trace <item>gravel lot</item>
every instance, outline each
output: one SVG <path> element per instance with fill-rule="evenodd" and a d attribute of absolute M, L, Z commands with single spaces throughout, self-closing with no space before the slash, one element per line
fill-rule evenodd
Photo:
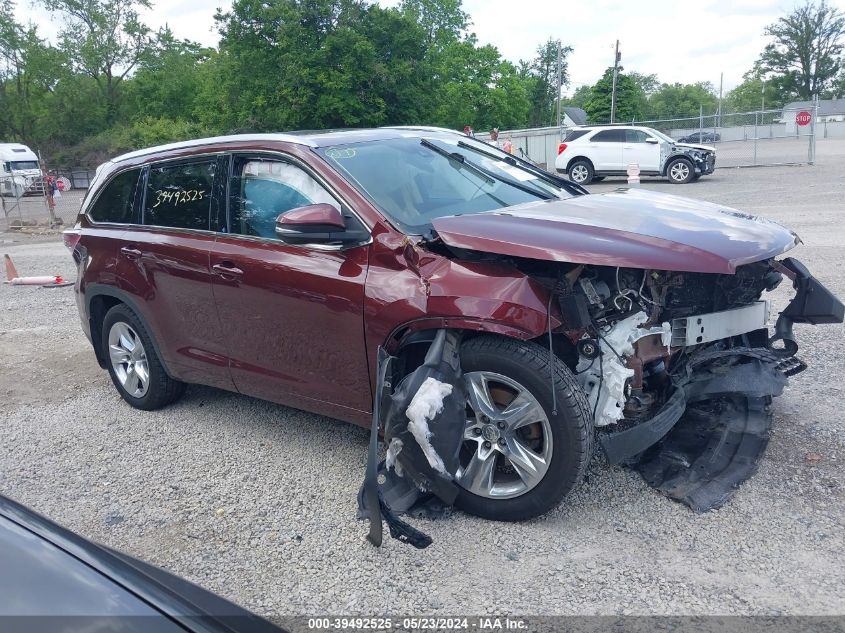
<path fill-rule="evenodd" d="M 331 614 L 827 614 L 843 613 L 845 593 L 845 495 L 843 489 L 845 369 L 845 327 L 795 327 L 809 370 L 794 378 L 784 396 L 775 400 L 776 429 L 758 473 L 720 510 L 699 516 L 648 487 L 636 474 L 594 458 L 588 482 L 551 515 L 522 524 L 496 524 L 458 513 L 436 522 L 415 522 L 434 537 L 434 545 L 422 552 L 388 539 L 380 551 L 364 542 L 366 525 L 355 521 L 356 495 L 366 460 L 367 432 L 340 422 L 213 389 L 192 386 L 179 404 L 153 414 L 135 411 L 120 400 L 81 332 L 71 289 L 1 287 L 0 296 L 0 490 L 86 536 L 167 568 L 264 615 Z M 845 226 L 844 142 L 819 142 L 819 166 L 724 170 L 685 187 L 646 181 L 645 187 L 716 201 L 778 220 L 797 230 L 806 243 L 795 252 L 839 297 L 845 296 Z M 74 273 L 70 257 L 60 243 L 0 233 L 1 252 L 11 253 L 22 274 Z M 608 180 L 590 187 L 595 191 L 608 190 L 621 182 Z M 778 310 L 786 303 L 785 290 L 774 295 Z"/>

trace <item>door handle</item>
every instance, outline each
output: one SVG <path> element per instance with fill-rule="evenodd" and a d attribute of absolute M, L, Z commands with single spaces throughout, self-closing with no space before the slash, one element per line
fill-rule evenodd
<path fill-rule="evenodd" d="M 236 278 L 243 275 L 243 271 L 229 262 L 213 264 L 212 268 L 221 278 Z"/>
<path fill-rule="evenodd" d="M 139 259 L 142 255 L 141 251 L 135 248 L 125 246 L 120 248 L 120 252 L 128 259 L 133 260 Z"/>

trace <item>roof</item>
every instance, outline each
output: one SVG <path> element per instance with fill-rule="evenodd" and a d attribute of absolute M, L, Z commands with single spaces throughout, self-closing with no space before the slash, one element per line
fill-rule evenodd
<path fill-rule="evenodd" d="M 785 110 L 804 110 L 802 109 L 812 110 L 818 103 L 818 115 L 823 116 L 837 114 L 845 114 L 845 97 L 838 99 L 819 100 L 818 102 L 810 101 L 797 101 L 786 104 L 783 108 Z"/>
<path fill-rule="evenodd" d="M 166 151 L 186 148 L 229 143 L 258 142 L 283 142 L 297 144 L 313 148 L 330 146 L 340 144 L 416 136 L 420 136 L 424 133 L 435 134 L 462 134 L 458 131 L 441 128 L 422 126 L 398 126 L 381 128 L 304 131 L 285 133 L 263 133 L 230 135 L 195 139 L 144 148 L 115 157 L 110 162 L 116 163 Z"/>
<path fill-rule="evenodd" d="M 587 113 L 583 109 L 576 107 L 563 107 L 563 110 L 566 114 L 573 122 L 576 125 L 582 125 L 586 124 L 587 120 Z"/>

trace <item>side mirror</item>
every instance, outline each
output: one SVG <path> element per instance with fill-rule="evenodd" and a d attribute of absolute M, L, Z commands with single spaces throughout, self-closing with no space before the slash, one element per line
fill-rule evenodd
<path fill-rule="evenodd" d="M 293 244 L 314 243 L 331 243 L 350 244 L 364 241 L 370 236 L 367 232 L 359 230 L 347 230 L 343 216 L 337 208 L 327 203 L 318 203 L 293 209 L 278 216 L 276 220 L 275 233 L 284 242 Z"/>
<path fill-rule="evenodd" d="M 645 141 L 646 143 L 653 144 L 657 144 L 659 143 L 658 139 L 657 139 L 653 137 L 647 137 Z"/>

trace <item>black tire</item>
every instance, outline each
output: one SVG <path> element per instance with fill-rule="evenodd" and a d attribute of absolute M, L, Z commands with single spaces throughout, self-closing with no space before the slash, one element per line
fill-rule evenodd
<path fill-rule="evenodd" d="M 569 165 L 568 170 L 569 179 L 574 182 L 581 185 L 588 184 L 594 179 L 594 169 L 592 163 L 586 159 L 580 158 L 577 159 Z"/>
<path fill-rule="evenodd" d="M 701 176 L 701 174 L 697 173 L 692 177 L 691 181 L 697 181 Z"/>
<path fill-rule="evenodd" d="M 153 410 L 161 408 L 179 399 L 184 393 L 186 385 L 168 376 L 156 352 L 151 339 L 144 326 L 132 310 L 124 304 L 118 304 L 110 309 L 105 315 L 101 329 L 102 335 L 101 344 L 109 374 L 117 391 L 126 402 L 135 408 L 143 410 Z M 145 393 L 139 397 L 130 394 L 121 382 L 110 357 L 109 335 L 113 327 L 120 323 L 127 325 L 137 336 L 143 346 L 148 372 L 148 382 Z"/>
<path fill-rule="evenodd" d="M 584 393 L 570 369 L 558 358 L 554 357 L 554 387 L 556 398 L 557 413 L 553 414 L 549 351 L 535 344 L 491 335 L 484 335 L 469 340 L 461 347 L 461 365 L 464 373 L 484 371 L 503 375 L 517 382 L 534 396 L 544 411 L 550 424 L 552 437 L 552 451 L 548 469 L 542 479 L 533 488 L 517 497 L 497 499 L 479 496 L 463 488 L 454 503 L 459 509 L 483 518 L 501 521 L 521 521 L 542 515 L 557 506 L 564 497 L 583 480 L 593 452 L 594 430 L 591 412 Z"/>
<path fill-rule="evenodd" d="M 695 168 L 691 161 L 683 157 L 679 157 L 670 160 L 666 167 L 666 175 L 670 182 L 674 184 L 685 184 L 690 182 L 695 174 Z"/>

